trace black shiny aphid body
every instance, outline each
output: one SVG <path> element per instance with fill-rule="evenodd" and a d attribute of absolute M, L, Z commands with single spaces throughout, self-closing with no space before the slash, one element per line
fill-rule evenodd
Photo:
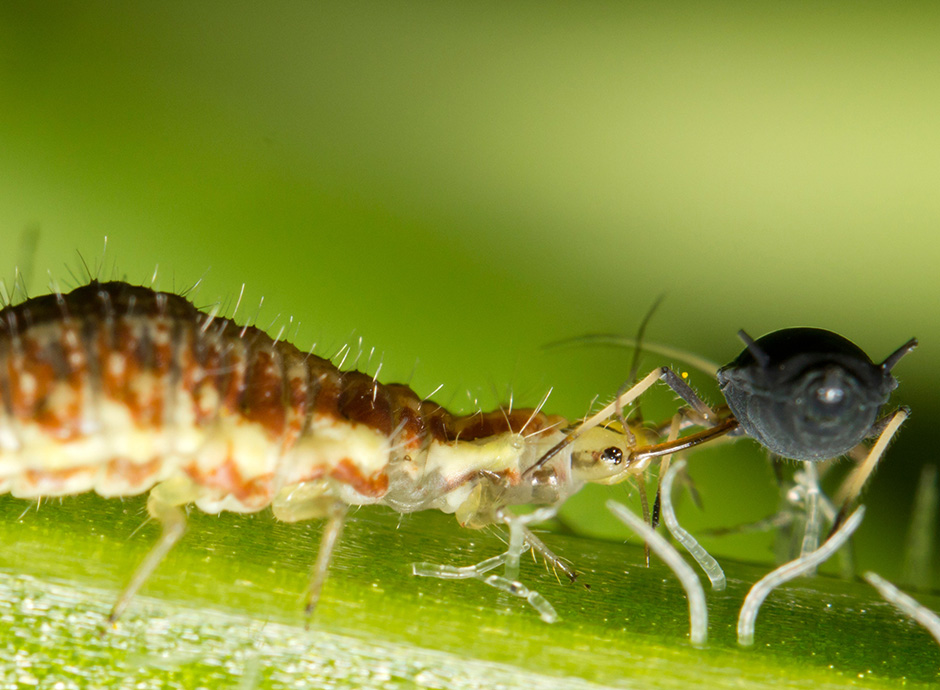
<path fill-rule="evenodd" d="M 871 434 L 880 411 L 898 383 L 889 370 L 902 354 L 901 350 L 881 364 L 874 364 L 867 354 L 847 339 L 827 330 L 811 328 L 794 328 L 774 332 L 753 341 L 742 335 L 748 346 L 734 361 L 719 370 L 717 376 L 721 390 L 732 412 L 746 435 L 756 440 L 778 456 L 800 460 L 821 460 L 837 457 L 846 453 Z M 905 352 L 917 343 L 912 341 Z"/>

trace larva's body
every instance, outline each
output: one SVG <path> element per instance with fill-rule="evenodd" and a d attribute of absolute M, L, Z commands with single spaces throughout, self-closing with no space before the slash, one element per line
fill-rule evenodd
<path fill-rule="evenodd" d="M 65 295 L 47 295 L 0 312 L 0 490 L 25 498 L 76 494 L 92 490 L 104 496 L 135 495 L 169 479 L 189 483 L 196 505 L 206 512 L 253 512 L 273 504 L 276 513 L 324 493 L 351 505 L 382 503 L 403 512 L 432 508 L 453 512 L 465 504 L 476 480 L 500 478 L 513 486 L 524 470 L 561 439 L 566 420 L 528 409 L 455 416 L 433 402 L 423 401 L 406 385 L 384 385 L 357 371 L 340 372 L 330 361 L 303 353 L 287 342 L 276 342 L 261 331 L 202 313 L 181 297 L 123 283 L 93 283 Z M 541 497 L 531 491 L 511 502 L 553 503 L 565 497 L 557 492 Z M 556 463 L 552 487 L 571 484 L 569 474 Z"/>
<path fill-rule="evenodd" d="M 276 517 L 286 521 L 330 517 L 314 578 L 310 607 L 314 604 L 348 505 L 383 504 L 403 513 L 432 508 L 455 514 L 463 525 L 509 524 L 514 517 L 502 511 L 506 506 L 527 503 L 557 505 L 588 481 L 615 481 L 647 467 L 622 462 L 623 435 L 597 425 L 574 438 L 566 437 L 567 421 L 532 409 L 456 416 L 403 385 L 384 385 L 357 371 L 340 371 L 332 363 L 270 338 L 264 332 L 201 312 L 182 297 L 120 282 L 92 283 L 65 294 L 46 295 L 0 310 L 0 490 L 24 498 L 71 495 L 92 490 L 108 498 L 151 491 L 147 509 L 164 525 L 164 536 L 116 605 L 114 619 L 183 531 L 186 520 L 178 507 L 192 502 L 205 512 L 252 512 L 271 506 Z M 536 472 L 523 475 L 542 458 Z"/>

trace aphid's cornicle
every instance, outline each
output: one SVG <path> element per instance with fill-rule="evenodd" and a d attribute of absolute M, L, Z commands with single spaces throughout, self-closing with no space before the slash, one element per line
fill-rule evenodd
<path fill-rule="evenodd" d="M 557 505 L 587 481 L 614 481 L 644 469 L 645 464 L 628 467 L 623 435 L 599 426 L 584 430 L 576 440 L 565 437 L 566 420 L 534 410 L 503 410 L 457 417 L 403 385 L 384 385 L 357 371 L 340 372 L 330 361 L 304 353 L 255 329 L 201 312 L 182 297 L 120 282 L 92 283 L 65 294 L 46 295 L 0 310 L 0 490 L 24 498 L 69 495 L 93 490 L 104 496 L 125 496 L 150 491 L 147 511 L 163 525 L 163 535 L 119 598 L 110 618 L 114 621 L 185 529 L 184 505 L 192 503 L 207 512 L 255 512 L 270 505 L 278 520 L 328 519 L 310 586 L 308 613 L 316 603 L 348 505 L 385 504 L 402 513 L 430 508 L 455 513 L 462 524 L 476 528 L 495 523 L 509 524 L 512 533 L 563 566 L 505 507 L 525 503 Z M 523 473 L 559 444 L 565 448 L 528 475 Z"/>

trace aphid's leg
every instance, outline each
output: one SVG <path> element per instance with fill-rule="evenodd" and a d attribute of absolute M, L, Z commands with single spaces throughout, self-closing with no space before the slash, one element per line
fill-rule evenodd
<path fill-rule="evenodd" d="M 645 475 L 641 473 L 636 475 L 635 479 L 640 497 L 641 508 L 643 521 L 652 528 L 652 518 L 649 505 L 646 486 Z M 649 544 L 644 542 L 645 565 L 649 569 L 651 553 Z"/>
<path fill-rule="evenodd" d="M 705 550 L 690 533 L 680 526 L 676 517 L 671 498 L 673 481 L 676 475 L 684 469 L 685 461 L 680 459 L 673 467 L 665 472 L 662 479 L 663 497 L 662 505 L 664 522 L 671 535 L 678 542 L 689 552 L 709 578 L 715 591 L 726 589 L 726 577 L 722 569 L 715 559 Z"/>
<path fill-rule="evenodd" d="M 931 561 L 933 556 L 936 533 L 938 502 L 937 467 L 931 464 L 923 467 L 920 473 L 913 503 L 912 514 L 905 543 L 901 581 L 910 587 L 925 590 L 929 588 L 931 577 Z"/>
<path fill-rule="evenodd" d="M 804 557 L 818 548 L 821 524 L 821 512 L 819 507 L 820 489 L 815 465 L 807 460 L 804 464 L 802 481 L 804 485 L 805 495 L 805 524 L 803 537 L 800 550 L 800 557 Z M 810 570 L 807 574 L 815 574 L 815 570 Z"/>
<path fill-rule="evenodd" d="M 162 525 L 162 533 L 160 538 L 137 568 L 114 605 L 108 618 L 108 623 L 113 624 L 121 615 L 133 597 L 184 533 L 186 528 L 186 516 L 181 507 L 193 501 L 198 495 L 198 490 L 188 478 L 180 476 L 160 483 L 151 490 L 147 504 L 148 514 Z"/>
<path fill-rule="evenodd" d="M 762 603 L 773 589 L 797 577 L 813 570 L 843 546 L 859 525 L 864 515 L 864 506 L 860 506 L 821 546 L 814 551 L 785 564 L 765 576 L 751 588 L 740 611 L 737 625 L 738 645 L 750 647 L 753 643 L 755 622 Z"/>
<path fill-rule="evenodd" d="M 668 471 L 671 460 L 671 455 L 664 455 L 661 461 L 658 475 L 656 492 L 651 519 L 649 523 L 652 528 L 656 529 L 659 523 L 662 499 L 661 496 L 661 490 L 663 479 Z M 678 437 L 684 412 L 681 410 L 673 416 L 671 420 L 667 437 L 667 442 L 674 442 Z M 646 553 L 647 567 L 649 567 L 649 545 L 646 544 Z"/>
<path fill-rule="evenodd" d="M 875 443 L 871 448 L 865 460 L 855 469 L 851 472 L 838 491 L 836 497 L 836 503 L 841 505 L 837 515 L 830 533 L 835 532 L 842 523 L 848 510 L 859 495 L 868 479 L 873 472 L 894 435 L 910 414 L 909 408 L 901 407 L 892 414 L 879 421 L 876 426 L 884 425 Z"/>

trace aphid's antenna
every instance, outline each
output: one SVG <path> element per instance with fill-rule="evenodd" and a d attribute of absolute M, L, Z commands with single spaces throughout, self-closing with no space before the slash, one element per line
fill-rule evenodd
<path fill-rule="evenodd" d="M 716 362 L 681 349 L 658 343 L 646 341 L 642 344 L 643 350 L 679 361 L 710 375 L 713 379 L 721 366 Z M 556 341 L 545 345 L 543 349 L 552 349 L 562 347 L 570 347 L 576 345 L 592 345 L 636 348 L 640 345 L 635 339 L 615 334 L 588 334 L 588 335 Z"/>
<path fill-rule="evenodd" d="M 912 338 L 885 359 L 880 366 L 885 372 L 891 372 L 894 367 L 900 360 L 902 358 L 913 350 L 918 346 L 918 341 L 916 338 Z"/>
<path fill-rule="evenodd" d="M 652 317 L 664 299 L 666 293 L 661 293 L 654 301 L 650 308 L 642 319 L 635 338 L 636 344 L 633 353 L 628 380 L 632 386 L 638 378 L 640 359 L 643 347 L 642 347 L 646 329 Z M 639 403 L 636 404 L 636 409 L 639 409 Z"/>
<path fill-rule="evenodd" d="M 738 336 L 744 343 L 747 349 L 758 363 L 762 369 L 768 368 L 770 364 L 770 358 L 756 343 L 743 329 L 738 331 Z"/>

